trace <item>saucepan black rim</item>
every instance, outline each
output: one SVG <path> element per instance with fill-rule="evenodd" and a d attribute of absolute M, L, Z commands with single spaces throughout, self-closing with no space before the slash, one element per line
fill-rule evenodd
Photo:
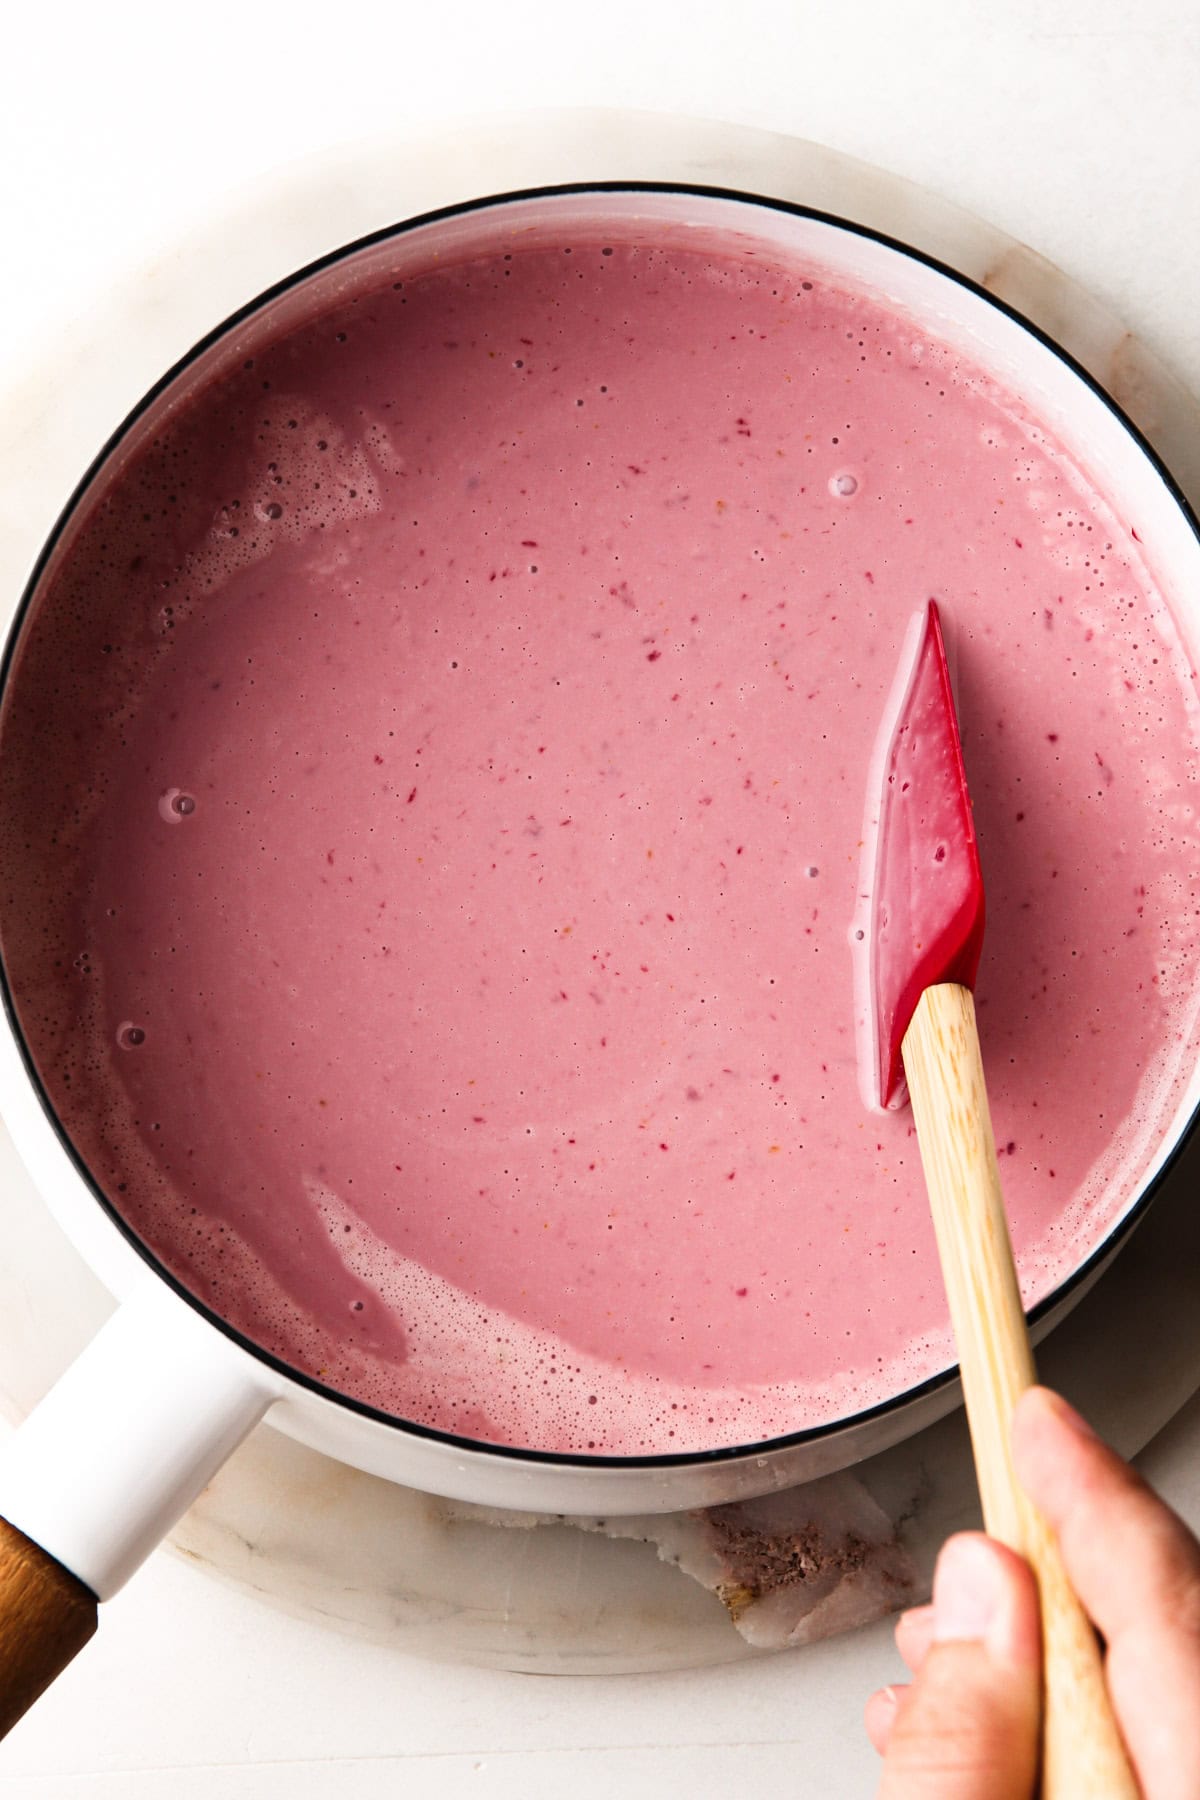
<path fill-rule="evenodd" d="M 110 435 L 78 481 L 41 550 L 17 606 L 0 661 L 0 702 L 5 694 L 22 627 L 49 562 L 98 473 L 156 400 L 209 350 L 270 303 L 354 255 L 427 225 L 519 203 L 573 196 L 633 194 L 725 201 L 813 221 L 880 245 L 930 269 L 980 299 L 1019 326 L 1061 362 L 1107 408 L 1149 462 L 1200 544 L 1200 524 L 1173 476 L 1149 441 L 1102 385 L 1067 351 L 1026 316 L 944 262 L 876 229 L 803 204 L 724 187 L 692 183 L 623 180 L 579 182 L 502 192 L 431 210 L 380 229 L 333 249 L 259 293 L 213 328 L 161 376 Z M 488 1442 L 421 1425 L 347 1395 L 263 1349 L 186 1288 L 129 1226 L 90 1172 L 57 1115 L 21 1029 L 4 960 L 0 954 L 0 997 L 29 1081 L 52 1128 L 80 1178 L 127 1243 L 168 1287 L 230 1340 L 267 1367 L 317 1397 L 381 1425 L 477 1457 L 577 1470 L 661 1471 L 708 1466 L 794 1450 L 864 1428 L 946 1391 L 959 1379 L 956 1365 L 861 1411 L 771 1439 L 692 1452 L 626 1456 L 550 1452 Z M 1082 1263 L 1033 1308 L 1029 1316 L 1035 1325 L 1098 1272 L 1136 1227 L 1167 1178 L 1200 1119 L 1200 1105 L 1186 1122 L 1163 1162 L 1135 1201 Z"/>

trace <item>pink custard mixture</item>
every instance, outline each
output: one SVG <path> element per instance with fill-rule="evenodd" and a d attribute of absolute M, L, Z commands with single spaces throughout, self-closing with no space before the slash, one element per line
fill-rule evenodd
<path fill-rule="evenodd" d="M 750 1443 L 854 1414 L 946 1368 L 954 1359 L 910 1114 L 872 1115 L 860 1098 L 852 966 L 868 769 L 909 618 L 934 595 L 958 647 L 959 705 L 990 911 L 977 997 L 1002 1167 L 1027 1301 L 1049 1292 L 1101 1238 L 1139 1181 L 1196 1055 L 1198 696 L 1182 640 L 1128 527 L 1018 402 L 886 306 L 805 270 L 638 242 L 628 230 L 488 253 L 337 298 L 198 390 L 110 469 L 49 570 L 18 657 L 0 742 L 1 930 L 18 1012 L 53 1103 L 113 1205 L 187 1287 L 263 1348 L 337 1389 L 405 1419 L 509 1446 L 624 1456 Z"/>

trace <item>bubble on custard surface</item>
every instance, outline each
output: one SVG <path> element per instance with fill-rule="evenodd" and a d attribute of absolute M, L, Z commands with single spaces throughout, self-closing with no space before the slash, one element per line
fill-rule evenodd
<path fill-rule="evenodd" d="M 834 497 L 842 499 L 852 498 L 859 491 L 859 482 L 855 475 L 847 471 L 841 471 L 831 477 L 829 483 L 829 490 Z"/>
<path fill-rule="evenodd" d="M 146 1042 L 146 1033 L 144 1028 L 129 1020 L 120 1023 L 116 1033 L 116 1040 L 119 1048 L 129 1051 L 136 1050 Z"/>
<path fill-rule="evenodd" d="M 160 817 L 167 823 L 178 824 L 195 813 L 197 804 L 194 796 L 188 792 L 177 787 L 170 787 L 159 796 L 158 807 Z"/>

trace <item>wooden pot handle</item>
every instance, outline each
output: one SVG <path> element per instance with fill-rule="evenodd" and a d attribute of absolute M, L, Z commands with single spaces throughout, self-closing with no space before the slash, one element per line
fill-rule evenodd
<path fill-rule="evenodd" d="M 904 1039 L 902 1051 L 961 1369 L 965 1400 L 987 1532 L 1028 1559 L 1038 1580 L 1042 1620 L 1044 1688 L 1041 1800 L 1136 1800 L 1139 1794 L 1112 1711 L 1096 1635 L 1071 1587 L 1054 1537 L 1017 1482 L 1010 1443 L 1015 1401 L 1036 1378 L 1004 1207 L 983 1073 L 972 993 L 954 983 L 925 990 Z"/>
<path fill-rule="evenodd" d="M 16 1528 L 0 1518 L 0 1737 L 6 1734 L 94 1634 L 97 1622 L 97 1599 L 86 1586 Z"/>

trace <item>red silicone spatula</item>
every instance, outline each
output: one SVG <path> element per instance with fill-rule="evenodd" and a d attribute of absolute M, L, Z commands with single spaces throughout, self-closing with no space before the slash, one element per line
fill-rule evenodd
<path fill-rule="evenodd" d="M 1097 1639 L 1067 1579 L 1054 1539 L 1018 1485 L 1010 1456 L 1010 1432 L 1014 1403 L 1036 1377 L 1004 1209 L 981 1060 L 972 990 L 984 931 L 983 885 L 938 609 L 932 600 L 922 621 L 883 766 L 869 945 L 879 1101 L 896 1104 L 907 1080 L 957 1347 L 986 1529 L 1032 1563 L 1040 1588 L 1044 1647 L 1043 1800 L 1136 1800 L 1138 1793 L 1108 1701 Z"/>

